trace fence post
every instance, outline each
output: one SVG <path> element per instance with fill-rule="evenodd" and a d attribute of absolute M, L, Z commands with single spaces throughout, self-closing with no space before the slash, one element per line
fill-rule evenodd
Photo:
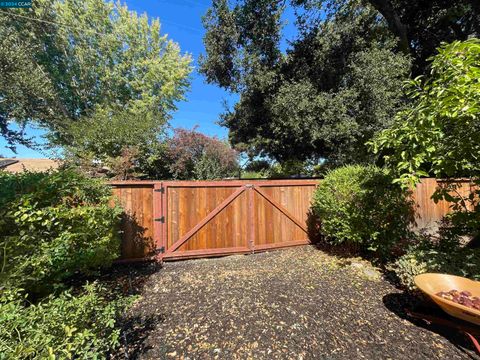
<path fill-rule="evenodd" d="M 248 237 L 248 247 L 253 254 L 255 250 L 255 213 L 254 184 L 246 184 L 244 188 L 247 188 L 248 198 L 248 212 L 247 217 Z"/>
<path fill-rule="evenodd" d="M 163 255 L 165 251 L 165 246 L 163 236 L 163 228 L 165 220 L 165 216 L 163 206 L 164 187 L 162 182 L 155 182 L 153 190 L 153 203 L 154 235 L 155 253 L 156 259 L 160 261 L 163 259 Z"/>

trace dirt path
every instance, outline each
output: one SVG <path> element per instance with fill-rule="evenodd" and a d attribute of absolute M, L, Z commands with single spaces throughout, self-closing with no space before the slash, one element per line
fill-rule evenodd
<path fill-rule="evenodd" d="M 402 308 L 400 292 L 385 281 L 375 278 L 377 274 L 367 266 L 335 258 L 309 246 L 285 250 L 247 256 L 236 256 L 214 259 L 185 261 L 165 264 L 164 268 L 150 276 L 144 287 L 142 297 L 130 312 L 131 326 L 126 336 L 129 358 L 154 359 L 341 359 L 470 359 L 471 351 L 466 352 L 439 334 L 415 325 L 394 313 Z M 463 346 L 469 344 L 455 338 Z"/>

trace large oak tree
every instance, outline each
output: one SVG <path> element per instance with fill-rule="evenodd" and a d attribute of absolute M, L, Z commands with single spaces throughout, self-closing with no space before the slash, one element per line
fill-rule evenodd
<path fill-rule="evenodd" d="M 201 69 L 207 80 L 240 95 L 238 102 L 222 116 L 222 123 L 230 129 L 230 141 L 238 148 L 252 155 L 266 155 L 281 161 L 293 159 L 324 159 L 333 164 L 371 161 L 371 156 L 364 144 L 379 131 L 389 126 L 396 112 L 403 108 L 402 83 L 410 73 L 420 74 L 426 71 L 426 61 L 440 42 L 466 37 L 479 33 L 478 6 L 469 1 L 420 1 L 413 3 L 403 0 L 293 0 L 289 2 L 278 0 L 240 0 L 230 3 L 226 0 L 214 0 L 204 19 L 206 52 Z M 297 37 L 290 42 L 286 52 L 279 51 L 282 37 L 282 13 L 287 6 L 293 6 L 296 11 Z"/>

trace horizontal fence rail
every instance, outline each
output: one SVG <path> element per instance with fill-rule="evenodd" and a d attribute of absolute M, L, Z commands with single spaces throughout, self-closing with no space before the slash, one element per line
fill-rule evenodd
<path fill-rule="evenodd" d="M 309 243 L 308 226 L 312 196 L 320 180 L 231 180 L 227 181 L 116 181 L 110 183 L 113 188 L 114 200 L 125 209 L 122 221 L 122 261 L 130 261 L 150 259 L 175 259 L 246 253 Z M 448 202 L 444 201 L 435 202 L 430 198 L 441 181 L 427 177 L 413 190 L 416 212 L 416 228 L 434 232 L 438 230 L 438 223 L 450 210 Z M 457 192 L 467 196 L 472 190 L 471 182 L 459 180 Z"/>

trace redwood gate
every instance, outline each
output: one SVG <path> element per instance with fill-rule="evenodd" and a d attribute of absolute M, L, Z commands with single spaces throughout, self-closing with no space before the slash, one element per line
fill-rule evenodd
<path fill-rule="evenodd" d="M 169 181 L 154 183 L 154 232 L 158 256 L 166 260 L 172 259 L 244 253 L 309 243 L 306 224 L 312 195 L 318 180 L 271 180 L 267 181 Z"/>

